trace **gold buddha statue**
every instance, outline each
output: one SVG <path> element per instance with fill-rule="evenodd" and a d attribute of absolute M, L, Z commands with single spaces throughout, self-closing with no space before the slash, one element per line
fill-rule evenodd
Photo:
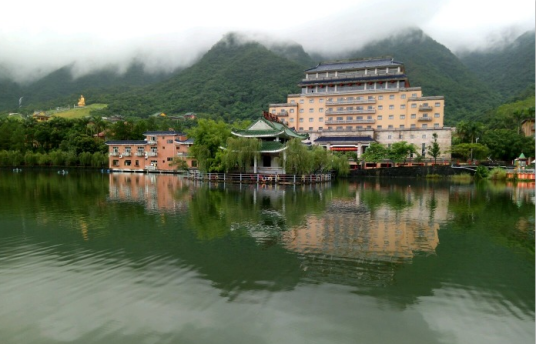
<path fill-rule="evenodd" d="M 78 106 L 80 107 L 84 107 L 85 105 L 85 100 L 82 94 L 78 102 Z"/>

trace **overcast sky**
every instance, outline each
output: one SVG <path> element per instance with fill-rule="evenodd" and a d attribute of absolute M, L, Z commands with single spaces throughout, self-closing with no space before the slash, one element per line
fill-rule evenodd
<path fill-rule="evenodd" d="M 289 0 L 251 1 L 233 0 L 221 1 L 193 0 L 188 2 L 164 0 L 127 1 L 103 0 L 82 1 L 62 0 L 13 0 L 2 3 L 0 23 L 0 66 L 7 66 L 11 74 L 19 80 L 35 78 L 74 61 L 79 75 L 109 63 L 124 67 L 135 57 L 144 61 L 149 70 L 171 70 L 179 66 L 189 65 L 228 32 L 237 31 L 278 40 L 292 41 L 301 44 L 307 52 L 337 52 L 357 48 L 372 40 L 386 37 L 410 26 L 419 27 L 431 37 L 454 51 L 467 48 L 480 49 L 533 29 L 535 24 L 535 0 L 483 1 L 469 0 L 377 0 L 293 1 Z"/>

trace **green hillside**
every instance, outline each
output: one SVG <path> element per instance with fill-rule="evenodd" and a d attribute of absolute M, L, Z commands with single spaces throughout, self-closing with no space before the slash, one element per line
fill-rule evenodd
<path fill-rule="evenodd" d="M 359 50 L 347 54 L 346 58 L 359 58 L 379 56 L 393 56 L 395 60 L 403 62 L 411 85 L 421 87 L 425 96 L 445 95 L 445 121 L 447 125 L 453 125 L 461 119 L 478 119 L 484 111 L 489 109 L 498 104 L 497 94 L 481 81 L 447 48 L 417 29 L 412 29 L 403 34 L 370 44 Z"/>
<path fill-rule="evenodd" d="M 484 51 L 477 51 L 461 53 L 460 56 L 461 61 L 467 66 L 483 81 L 491 88 L 501 95 L 501 100 L 505 101 L 523 91 L 528 87 L 534 86 L 535 80 L 535 32 L 531 31 L 523 34 L 510 44 L 499 49 L 495 49 Z"/>
<path fill-rule="evenodd" d="M 286 101 L 287 94 L 299 92 L 297 84 L 303 75 L 304 66 L 277 55 L 258 43 L 239 43 L 235 34 L 229 34 L 212 48 L 194 65 L 164 82 L 133 92 L 126 93 L 110 99 L 103 99 L 99 101 L 110 104 L 105 113 L 113 114 L 146 116 L 159 110 L 169 114 L 189 112 L 207 113 L 215 116 L 220 116 L 230 121 L 258 116 L 262 111 L 267 109 L 269 103 Z"/>

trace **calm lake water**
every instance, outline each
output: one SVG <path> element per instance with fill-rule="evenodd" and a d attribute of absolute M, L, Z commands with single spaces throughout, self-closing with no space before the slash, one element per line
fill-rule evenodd
<path fill-rule="evenodd" d="M 426 343 L 535 343 L 534 184 L 489 184 L 480 185 L 411 180 L 385 180 L 341 181 L 319 186 L 273 187 L 195 183 L 175 175 L 109 174 L 73 172 L 62 176 L 53 171 L 38 172 L 1 170 L 0 179 L 0 343 L 250 343 Z"/>

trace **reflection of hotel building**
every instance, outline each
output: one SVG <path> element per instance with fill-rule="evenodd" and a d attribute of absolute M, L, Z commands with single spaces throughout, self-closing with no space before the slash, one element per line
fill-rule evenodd
<path fill-rule="evenodd" d="M 189 168 L 193 168 L 197 167 L 197 163 L 188 153 L 189 149 L 193 143 L 193 140 L 187 138 L 185 134 L 172 131 L 151 131 L 143 134 L 146 140 L 123 140 L 107 141 L 106 144 L 109 148 L 109 168 L 118 171 L 177 171 L 176 160 L 184 160 Z"/>
<path fill-rule="evenodd" d="M 432 143 L 432 134 L 436 132 L 442 153 L 450 149 L 451 129 L 444 127 L 444 96 L 423 96 L 421 87 L 410 87 L 409 81 L 405 73 L 405 65 L 390 58 L 379 58 L 343 62 L 323 63 L 305 71 L 305 78 L 298 84 L 301 88 L 301 94 L 289 94 L 285 104 L 269 104 L 269 111 L 276 115 L 290 127 L 294 127 L 301 133 L 309 133 L 311 140 L 332 150 L 353 150 L 360 156 L 373 141 L 387 145 L 400 141 L 404 141 L 414 144 L 421 151 Z M 443 153 L 441 157 L 450 157 L 450 154 Z"/>
<path fill-rule="evenodd" d="M 357 190 L 355 199 L 336 199 L 322 216 L 309 215 L 304 226 L 296 227 L 283 234 L 282 240 L 286 248 L 304 255 L 304 267 L 310 270 L 334 268 L 339 264 L 359 263 L 361 268 L 368 268 L 366 278 L 380 278 L 388 282 L 392 277 L 394 269 L 384 264 L 404 262 L 413 258 L 417 251 L 432 255 L 439 243 L 438 232 L 440 223 L 447 219 L 448 200 L 449 198 L 448 189 L 431 191 L 426 189 L 421 192 L 408 188 L 399 192 L 404 198 L 400 208 L 385 202 L 372 209 L 363 201 L 363 190 Z M 382 191 L 376 184 L 374 192 L 381 192 L 384 197 L 392 191 L 388 190 Z M 384 269 L 391 269 L 390 273 Z"/>
<path fill-rule="evenodd" d="M 113 201 L 126 202 L 132 202 L 144 204 L 147 210 L 155 210 L 171 212 L 181 212 L 187 209 L 190 196 L 188 192 L 183 195 L 177 193 L 183 188 L 188 181 L 174 175 L 162 174 L 114 173 L 109 175 L 109 199 Z"/>

